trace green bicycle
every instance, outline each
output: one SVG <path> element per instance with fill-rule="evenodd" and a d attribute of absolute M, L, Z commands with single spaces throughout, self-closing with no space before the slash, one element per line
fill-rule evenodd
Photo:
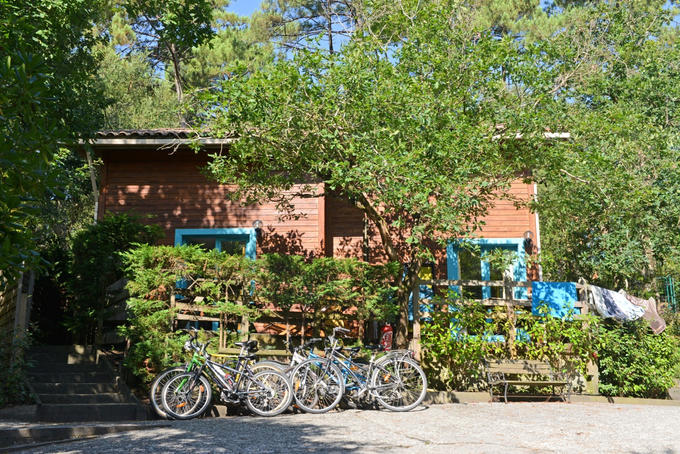
<path fill-rule="evenodd" d="M 190 349 L 197 353 L 192 360 L 198 358 L 192 370 L 177 374 L 167 379 L 160 394 L 160 400 L 165 414 L 174 419 L 191 419 L 199 416 L 207 410 L 212 398 L 212 382 L 218 391 L 221 400 L 228 404 L 244 404 L 252 413 L 262 416 L 275 416 L 286 410 L 292 404 L 293 394 L 291 383 L 285 374 L 274 369 L 267 368 L 259 371 L 250 364 L 255 358 L 254 354 L 257 350 L 257 341 L 250 341 L 235 343 L 242 349 L 234 365 L 221 364 L 212 360 L 210 355 L 205 350 L 209 343 L 201 344 L 194 338 L 190 338 L 185 345 L 185 349 Z"/>

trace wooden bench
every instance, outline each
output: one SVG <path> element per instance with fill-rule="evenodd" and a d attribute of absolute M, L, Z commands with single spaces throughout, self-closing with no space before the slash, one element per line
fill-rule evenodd
<path fill-rule="evenodd" d="M 488 379 L 489 390 L 492 401 L 494 399 L 493 388 L 497 386 L 504 386 L 504 401 L 507 403 L 507 392 L 510 385 L 520 386 L 551 387 L 553 396 L 559 396 L 565 401 L 570 401 L 571 389 L 571 382 L 565 374 L 555 373 L 548 362 L 536 360 L 499 360 L 484 360 Z M 561 391 L 556 394 L 555 391 L 556 387 Z"/>

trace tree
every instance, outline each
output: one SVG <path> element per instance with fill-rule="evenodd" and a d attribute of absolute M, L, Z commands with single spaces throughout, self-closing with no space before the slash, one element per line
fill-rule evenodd
<path fill-rule="evenodd" d="M 361 7 L 361 2 L 350 0 L 265 0 L 261 7 L 267 21 L 271 35 L 285 49 L 291 49 L 316 48 L 315 40 L 322 35 L 329 52 L 334 53 L 340 46 L 340 42 L 346 40 L 356 28 L 359 17 L 358 11 Z"/>
<path fill-rule="evenodd" d="M 109 22 L 104 26 L 112 36 L 120 54 L 130 59 L 131 67 L 139 67 L 139 58 L 143 57 L 149 62 L 152 78 L 147 84 L 163 85 L 162 81 L 152 80 L 156 78 L 172 80 L 177 104 L 173 110 L 181 126 L 187 126 L 189 119 L 185 115 L 191 91 L 209 86 L 213 80 L 221 77 L 225 74 L 230 63 L 237 62 L 255 66 L 270 59 L 272 54 L 271 46 L 267 45 L 268 37 L 258 21 L 239 16 L 226 10 L 230 0 L 177 0 L 169 1 L 147 0 L 120 0 L 115 2 Z M 119 84 L 118 92 L 126 87 Z M 156 115 L 161 117 L 159 108 Z M 115 71 L 115 66 L 109 69 Z"/>
<path fill-rule="evenodd" d="M 97 60 L 92 50 L 100 41 L 100 37 L 91 33 L 91 23 L 98 18 L 100 3 L 80 1 L 63 2 L 50 0 L 35 1 L 28 9 L 24 3 L 13 0 L 1 0 L 0 5 L 0 113 L 3 120 L 0 124 L 0 184 L 3 188 L 0 195 L 0 287 L 13 280 L 23 271 L 39 268 L 42 262 L 37 251 L 35 226 L 45 202 L 63 197 L 60 173 L 53 165 L 60 146 L 72 144 L 82 135 L 86 136 L 95 129 L 101 109 L 99 86 L 94 76 Z"/>
<path fill-rule="evenodd" d="M 105 89 L 104 94 L 111 102 L 105 109 L 105 129 L 127 129 L 170 128 L 179 126 L 177 113 L 180 107 L 170 82 L 156 76 L 146 58 L 140 54 L 132 54 L 121 58 L 112 47 L 107 47 L 104 52 L 100 73 L 104 83 Z"/>
<path fill-rule="evenodd" d="M 576 62 L 568 91 L 561 96 L 565 111 L 561 122 L 571 134 L 571 140 L 559 144 L 559 161 L 543 169 L 537 176 L 542 180 L 537 207 L 543 223 L 544 271 L 551 280 L 574 280 L 582 277 L 610 288 L 624 287 L 642 292 L 650 292 L 655 277 L 663 273 L 677 273 L 680 262 L 678 223 L 680 218 L 678 133 L 680 85 L 677 67 L 680 60 L 677 28 L 671 25 L 676 12 L 665 7 L 665 2 L 631 2 L 586 5 L 574 11 L 573 16 L 578 17 L 554 44 L 564 51 L 564 58 Z"/>
<path fill-rule="evenodd" d="M 181 64 L 188 56 L 192 48 L 208 42 L 214 34 L 211 24 L 213 9 L 225 1 L 201 0 L 173 0 L 169 1 L 147 0 L 124 0 L 117 3 L 119 9 L 113 17 L 113 24 L 117 25 L 113 31 L 119 44 L 128 44 L 129 49 L 149 56 L 156 70 L 162 65 L 173 69 L 175 91 L 180 105 L 184 99 L 184 83 L 182 77 Z"/>
<path fill-rule="evenodd" d="M 336 53 L 301 50 L 288 59 L 280 59 L 262 71 L 235 76 L 222 84 L 206 100 L 213 116 L 208 124 L 217 133 L 234 132 L 240 137 L 228 153 L 215 155 L 208 169 L 219 182 L 239 185 L 235 197 L 251 202 L 264 199 L 277 200 L 281 209 L 291 208 L 291 196 L 337 197 L 361 210 L 379 233 L 387 260 L 410 264 L 395 293 L 401 315 L 396 340 L 402 346 L 406 343 L 409 295 L 422 264 L 432 255 L 428 243 L 445 244 L 450 238 L 467 236 L 480 226 L 480 219 L 521 171 L 536 166 L 538 157 L 551 154 L 543 138 L 553 98 L 551 73 L 556 65 L 542 65 L 540 60 L 550 50 L 539 46 L 523 47 L 514 39 L 497 39 L 486 31 L 470 26 L 471 20 L 457 2 L 428 2 L 415 11 L 407 27 L 398 31 L 399 41 L 387 42 L 369 33 L 357 33 Z M 314 194 L 314 184 L 302 188 L 301 194 L 291 190 L 295 182 L 322 182 L 325 190 Z M 522 141 L 514 140 L 521 132 Z"/>

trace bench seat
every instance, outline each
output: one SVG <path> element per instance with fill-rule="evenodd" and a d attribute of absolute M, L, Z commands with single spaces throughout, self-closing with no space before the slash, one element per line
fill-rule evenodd
<path fill-rule="evenodd" d="M 489 390 L 493 402 L 494 396 L 493 391 L 494 387 L 501 386 L 505 389 L 503 393 L 505 403 L 507 403 L 507 392 L 509 386 L 522 386 L 549 387 L 553 388 L 553 395 L 559 395 L 564 401 L 570 400 L 571 390 L 571 382 L 565 374 L 555 373 L 549 363 L 545 361 L 520 359 L 508 360 L 489 359 L 484 361 L 487 374 Z M 555 393 L 555 388 L 559 389 L 559 393 Z"/>

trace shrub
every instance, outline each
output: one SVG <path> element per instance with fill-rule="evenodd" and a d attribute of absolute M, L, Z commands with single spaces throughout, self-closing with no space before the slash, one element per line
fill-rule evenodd
<path fill-rule="evenodd" d="M 260 313 L 259 309 L 245 305 L 239 305 L 242 291 L 249 288 L 255 272 L 252 261 L 215 250 L 206 251 L 195 245 L 187 245 L 178 247 L 140 245 L 135 249 L 121 254 L 130 280 L 127 286 L 131 297 L 128 302 L 128 308 L 131 314 L 128 325 L 118 330 L 132 342 L 126 364 L 136 375 L 146 382 L 166 366 L 180 362 L 183 356 L 182 347 L 185 336 L 180 333 L 174 335 L 175 327 L 173 323 L 179 310 L 171 305 L 171 294 L 176 292 L 176 286 L 185 287 L 177 291 L 187 298 L 200 297 L 200 302 L 193 302 L 206 316 L 216 316 L 223 313 L 239 316 L 245 315 L 255 320 Z"/>
<path fill-rule="evenodd" d="M 10 342 L 0 343 L 0 409 L 7 406 L 27 404 L 32 402 L 28 385 L 27 370 L 30 366 L 25 357 L 25 352 L 30 342 L 29 334 L 12 339 L 0 332 L 0 339 L 8 339 Z"/>
<path fill-rule="evenodd" d="M 72 263 L 67 286 L 72 296 L 67 305 L 66 325 L 69 331 L 79 336 L 82 342 L 92 342 L 97 320 L 106 317 L 108 293 L 108 287 L 124 277 L 123 266 L 119 253 L 129 250 L 134 244 L 145 243 L 153 243 L 164 236 L 159 226 L 142 224 L 142 217 L 123 214 L 116 214 L 107 216 L 95 224 L 90 225 L 76 233 L 72 241 Z"/>
<path fill-rule="evenodd" d="M 603 326 L 599 336 L 598 348 L 600 381 L 599 392 L 608 396 L 619 396 L 653 398 L 666 398 L 668 389 L 674 385 L 674 378 L 678 378 L 678 366 L 680 362 L 680 340 L 669 330 L 658 335 L 652 334 L 644 320 L 640 320 L 623 324 L 609 321 Z"/>
<path fill-rule="evenodd" d="M 577 370 L 585 373 L 587 363 L 595 357 L 597 319 L 588 316 L 575 321 L 569 315 L 563 319 L 551 317 L 543 310 L 538 317 L 521 308 L 515 308 L 515 313 L 509 318 L 505 307 L 487 308 L 478 301 L 468 301 L 449 296 L 437 301 L 438 305 L 446 304 L 447 310 L 432 313 L 432 320 L 422 325 L 421 341 L 424 351 L 424 360 L 430 381 L 448 390 L 473 390 L 486 381 L 482 364 L 484 358 L 518 358 L 548 360 L 556 370 Z M 514 339 L 510 335 L 511 331 L 515 333 Z"/>

